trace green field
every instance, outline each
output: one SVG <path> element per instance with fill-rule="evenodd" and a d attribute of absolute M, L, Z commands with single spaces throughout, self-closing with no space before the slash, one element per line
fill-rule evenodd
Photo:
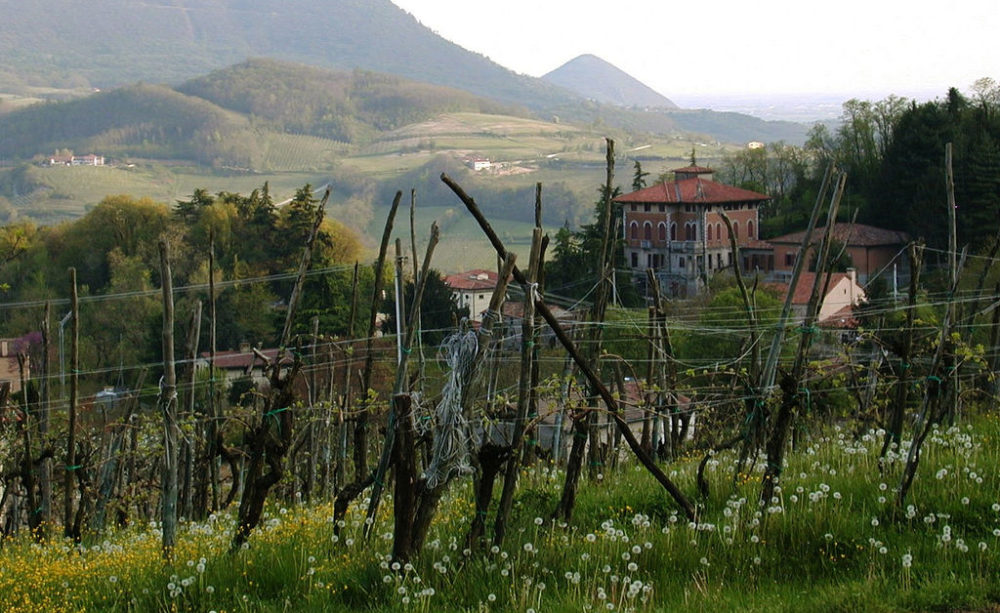
<path fill-rule="evenodd" d="M 473 113 L 451 113 L 381 135 L 377 140 L 360 147 L 318 137 L 259 130 L 260 167 L 252 171 L 207 168 L 184 162 L 140 159 L 114 159 L 105 167 L 31 167 L 28 172 L 35 189 L 6 194 L 8 219 L 30 219 L 45 225 L 79 217 L 109 194 L 128 194 L 170 204 L 189 197 L 195 189 L 247 193 L 268 182 L 275 202 L 282 202 L 307 183 L 317 187 L 344 175 L 352 179 L 337 194 L 352 193 L 347 201 L 334 199 L 328 213 L 358 231 L 366 248 L 374 254 L 389 202 L 375 201 L 373 185 L 408 193 L 412 185 L 401 184 L 403 177 L 443 156 L 457 166 L 468 155 L 485 156 L 495 163 L 492 168 L 474 174 L 477 189 L 508 190 L 542 184 L 544 206 L 546 185 L 560 185 L 572 192 L 583 210 L 577 210 L 576 219 L 586 219 L 599 185 L 605 181 L 605 137 L 598 128 L 584 128 L 547 121 Z M 446 272 L 496 265 L 493 250 L 456 198 L 432 202 L 418 199 L 418 236 L 425 237 L 431 221 L 438 218 L 443 235 L 434 260 L 436 266 Z M 650 178 L 687 163 L 694 147 L 700 163 L 710 164 L 718 160 L 726 148 L 699 144 L 686 139 L 618 135 L 616 183 L 627 191 L 631 183 L 634 159 L 641 159 Z M 490 220 L 511 248 L 526 255 L 531 225 L 493 213 Z M 402 214 L 396 229 L 404 228 L 408 244 L 408 213 Z M 0 168 L 0 186 L 4 175 L 15 170 Z M 532 202 L 516 204 L 530 209 Z"/>
<path fill-rule="evenodd" d="M 246 193 L 270 181 L 272 192 L 278 200 L 291 196 L 298 187 L 323 178 L 321 174 L 306 171 L 262 174 L 222 174 L 188 166 L 168 166 L 156 161 L 136 161 L 132 167 L 111 166 L 99 167 L 55 167 L 34 169 L 34 176 L 45 184 L 45 188 L 10 199 L 19 218 L 29 218 L 40 224 L 50 224 L 82 216 L 87 210 L 108 195 L 123 194 L 151 198 L 156 201 L 171 204 L 177 200 L 189 197 L 195 188 L 205 188 L 211 193 L 222 191 Z"/>

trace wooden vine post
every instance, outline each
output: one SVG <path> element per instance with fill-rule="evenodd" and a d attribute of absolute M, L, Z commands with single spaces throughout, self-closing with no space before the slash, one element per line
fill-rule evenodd
<path fill-rule="evenodd" d="M 185 409 L 188 423 L 194 426 L 193 440 L 186 436 L 184 442 L 184 468 L 182 493 L 180 497 L 182 513 L 187 518 L 204 517 L 205 501 L 206 497 L 199 492 L 197 504 L 195 498 L 196 460 L 205 456 L 206 429 L 207 425 L 204 412 L 197 408 L 197 364 L 203 304 L 198 299 L 193 308 L 186 342 L 187 356 L 185 390 Z"/>
<path fill-rule="evenodd" d="M 178 492 L 178 449 L 179 429 L 177 417 L 176 375 L 174 361 L 174 309 L 172 280 L 169 257 L 168 244 L 163 239 L 159 243 L 159 248 L 163 310 L 162 322 L 163 362 L 164 373 L 160 388 L 159 404 L 164 426 L 164 457 L 161 476 L 161 512 L 162 552 L 165 559 L 171 560 L 176 539 Z"/>
<path fill-rule="evenodd" d="M 302 367 L 300 345 L 292 353 L 291 366 L 284 364 L 285 352 L 292 340 L 292 331 L 303 289 L 306 275 L 311 262 L 313 248 L 330 194 L 328 187 L 317 209 L 309 235 L 306 241 L 296 278 L 289 301 L 277 354 L 272 360 L 254 348 L 254 352 L 264 363 L 270 387 L 264 399 L 259 420 L 247 434 L 249 457 L 245 478 L 244 493 L 239 506 L 236 531 L 231 542 L 230 552 L 235 552 L 242 548 L 261 519 L 269 490 L 285 475 L 285 460 L 293 440 L 295 390 L 294 386 Z"/>
<path fill-rule="evenodd" d="M 352 367 L 354 355 L 354 332 L 357 309 L 359 278 L 359 262 L 355 261 L 352 277 L 352 292 L 351 305 L 349 313 L 347 338 L 352 340 L 345 350 L 345 365 L 340 400 L 340 409 L 338 413 L 337 430 L 337 450 L 334 474 L 332 479 L 334 492 L 338 492 L 345 484 L 348 439 L 347 435 L 348 431 L 346 415 L 350 407 L 350 398 Z"/>
<path fill-rule="evenodd" d="M 376 515 L 390 464 L 395 466 L 394 511 L 395 528 L 394 533 L 393 556 L 397 559 L 407 560 L 413 549 L 413 519 L 417 504 L 416 492 L 417 470 L 411 396 L 407 391 L 407 365 L 415 336 L 416 326 L 413 320 L 419 307 L 426 284 L 433 252 L 440 238 L 439 226 L 434 221 L 419 278 L 415 280 L 414 293 L 409 322 L 405 330 L 394 389 L 393 404 L 389 415 L 382 455 L 373 479 L 373 486 L 363 531 L 365 537 L 369 538 L 374 528 Z M 401 242 L 396 240 L 397 255 L 401 255 Z M 397 304 L 402 297 L 397 294 Z"/>
<path fill-rule="evenodd" d="M 222 418 L 221 404 L 216 395 L 216 376 L 215 363 L 217 348 L 217 320 L 216 305 L 214 227 L 210 232 L 208 261 L 209 275 L 208 287 L 209 293 L 208 299 L 210 326 L 210 339 L 208 367 L 209 371 L 209 416 L 207 436 L 208 440 L 206 453 L 209 469 L 207 473 L 211 492 L 211 508 L 213 512 L 219 510 L 220 504 L 219 482 L 220 478 L 220 461 L 222 454 L 222 440 L 220 423 Z"/>
<path fill-rule="evenodd" d="M 71 300 L 70 385 L 70 393 L 68 413 L 68 425 L 67 448 L 64 467 L 64 536 L 78 541 L 81 535 L 74 528 L 75 471 L 80 467 L 76 465 L 76 442 L 79 360 L 79 304 L 77 286 L 77 273 L 75 268 L 70 268 Z"/>
<path fill-rule="evenodd" d="M 880 453 L 880 458 L 884 458 L 889 450 L 898 451 L 901 447 L 905 411 L 908 399 L 912 367 L 911 363 L 913 343 L 917 296 L 923 261 L 923 242 L 911 242 L 908 247 L 911 273 L 908 295 L 904 336 L 899 352 L 900 363 L 898 377 L 883 444 Z"/>
<path fill-rule="evenodd" d="M 43 448 L 49 448 L 49 421 L 51 402 L 51 385 L 49 379 L 50 366 L 49 361 L 50 339 L 51 303 L 46 300 L 41 328 L 42 334 L 42 346 L 41 373 L 39 389 L 42 409 L 39 413 L 38 422 L 39 435 Z M 52 491 L 53 461 L 50 452 L 42 460 L 39 476 L 40 502 L 39 507 L 39 526 L 36 533 L 40 539 L 46 537 L 52 520 Z"/>
<path fill-rule="evenodd" d="M 801 335 L 798 349 L 792 369 L 783 380 L 781 384 L 781 399 L 766 446 L 767 462 L 761 482 L 760 502 L 769 505 L 774 494 L 774 488 L 782 473 L 785 453 L 789 434 L 802 391 L 800 387 L 805 371 L 806 358 L 814 337 L 825 280 L 828 257 L 839 206 L 846 183 L 846 174 L 841 173 L 828 212 L 825 234 L 817 256 L 815 277 L 804 320 L 800 329 Z M 795 292 L 795 285 L 789 285 L 789 297 Z M 804 260 L 806 255 L 803 251 L 799 256 L 800 260 Z"/>
<path fill-rule="evenodd" d="M 482 543 L 483 533 L 486 529 L 486 516 L 493 498 L 493 487 L 504 462 L 511 454 L 510 448 L 494 443 L 484 430 L 479 448 L 472 453 L 472 461 L 475 468 L 475 488 L 476 509 L 465 540 L 468 549 L 478 549 Z M 497 277 L 497 284 L 490 299 L 490 304 L 483 316 L 483 321 L 476 336 L 476 357 L 472 362 L 482 371 L 480 364 L 485 363 L 488 377 L 490 360 L 500 336 L 500 312 L 507 293 L 507 285 L 517 259 L 517 253 L 508 253 L 500 267 L 500 273 Z M 464 373 L 466 387 L 462 396 L 462 412 L 466 419 L 470 417 L 481 386 L 475 385 L 475 372 Z"/>
<path fill-rule="evenodd" d="M 582 472 L 585 450 L 588 445 L 592 468 L 599 460 L 599 439 L 595 427 L 598 413 L 592 409 L 600 395 L 596 385 L 600 383 L 600 361 L 603 335 L 602 331 L 607 302 L 611 293 L 609 263 L 613 261 L 613 254 L 609 253 L 614 241 L 611 235 L 613 218 L 611 214 L 614 173 L 614 141 L 606 138 L 606 182 L 604 186 L 603 214 L 601 219 L 602 241 L 597 267 L 599 277 L 596 296 L 592 309 L 588 366 L 593 375 L 588 396 L 588 410 L 573 421 L 573 440 L 567 463 L 566 474 L 562 494 L 554 512 L 555 516 L 568 521 L 572 515 L 580 476 Z"/>
<path fill-rule="evenodd" d="M 396 191 L 384 228 L 374 272 L 375 277 L 372 292 L 370 314 L 366 340 L 366 351 L 361 390 L 362 405 L 355 424 L 353 454 L 356 484 L 360 484 L 369 474 L 367 455 L 368 440 L 367 432 L 370 415 L 370 401 L 368 396 L 374 364 L 373 347 L 377 324 L 378 312 L 382 302 L 382 293 L 384 281 L 384 265 L 396 213 L 403 193 Z M 364 488 L 353 487 L 347 492 L 360 491 Z"/>
<path fill-rule="evenodd" d="M 28 386 L 26 371 L 29 357 L 26 351 L 18 351 L 16 356 L 21 387 L 23 391 L 23 397 L 21 409 L 22 418 L 18 423 L 24 449 L 21 464 L 21 479 L 25 494 L 25 498 L 28 514 L 28 525 L 31 532 L 37 538 L 37 530 L 39 526 L 38 500 L 36 486 L 35 459 L 33 455 L 31 413 L 29 401 Z"/>
<path fill-rule="evenodd" d="M 502 546 L 517 484 L 517 477 L 522 465 L 523 442 L 527 418 L 535 340 L 535 314 L 534 303 L 538 294 L 537 283 L 542 236 L 541 228 L 536 227 L 533 232 L 529 259 L 528 284 L 525 288 L 524 309 L 522 317 L 522 343 L 520 376 L 519 380 L 516 413 L 510 442 L 511 452 L 508 457 L 499 507 L 495 521 L 493 545 Z"/>
<path fill-rule="evenodd" d="M 949 287 L 948 298 L 938 340 L 926 379 L 923 398 L 914 425 L 914 433 L 897 490 L 897 508 L 902 509 L 918 468 L 923 444 L 934 425 L 946 414 L 953 411 L 955 376 L 956 367 L 953 343 L 951 339 L 957 313 L 957 307 L 954 297 L 959 285 L 960 273 L 965 264 L 966 250 L 962 251 L 960 260 L 957 253 L 957 231 L 955 220 L 957 206 L 954 191 L 954 180 L 952 170 L 952 144 L 947 142 L 945 150 L 945 161 L 948 215 L 949 219 Z"/>

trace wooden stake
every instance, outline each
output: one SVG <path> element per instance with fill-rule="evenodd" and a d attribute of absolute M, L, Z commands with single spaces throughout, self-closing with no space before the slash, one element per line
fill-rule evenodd
<path fill-rule="evenodd" d="M 78 541 L 81 535 L 74 530 L 75 471 L 80 467 L 76 465 L 76 429 L 78 393 L 79 355 L 79 305 L 77 289 L 77 274 L 75 268 L 70 268 L 71 302 L 70 392 L 69 405 L 67 449 L 64 471 L 64 533 L 67 538 L 71 538 Z"/>
<path fill-rule="evenodd" d="M 368 438 L 367 429 L 370 412 L 368 397 L 374 363 L 373 345 L 375 336 L 378 312 L 381 305 L 384 276 L 384 265 L 396 213 L 403 193 L 397 191 L 391 206 L 384 228 L 374 274 L 375 276 L 370 304 L 371 308 L 366 340 L 366 353 L 360 394 L 363 401 L 358 415 L 354 433 L 354 456 L 355 482 L 361 482 L 368 476 L 367 457 Z"/>
<path fill-rule="evenodd" d="M 49 419 L 51 408 L 51 387 L 49 379 L 50 366 L 49 362 L 50 340 L 51 303 L 46 300 L 42 325 L 42 350 L 40 380 L 40 392 L 41 408 L 38 419 L 39 438 L 43 447 L 47 448 L 49 444 Z M 53 462 L 50 453 L 47 457 L 43 458 L 39 478 L 40 494 L 39 515 L 40 522 L 37 534 L 40 539 L 46 537 L 52 520 L 52 492 Z"/>
<path fill-rule="evenodd" d="M 513 426 L 511 444 L 511 453 L 508 458 L 503 487 L 494 528 L 493 544 L 498 547 L 502 545 L 517 483 L 517 477 L 522 465 L 523 441 L 526 425 L 534 348 L 535 343 L 534 302 L 538 296 L 537 281 L 542 235 L 541 228 L 536 227 L 533 232 L 529 261 L 528 284 L 525 288 L 524 309 L 521 328 L 522 336 L 521 365 L 518 390 L 516 415 Z"/>
<path fill-rule="evenodd" d="M 176 377 L 174 359 L 174 309 L 172 281 L 167 241 L 161 240 L 159 246 L 163 308 L 163 324 L 162 329 L 164 373 L 160 390 L 159 404 L 162 412 L 164 427 L 164 458 L 161 479 L 161 512 L 162 550 L 164 558 L 171 560 L 176 540 L 178 492 L 178 452 L 177 448 L 179 433 L 177 418 Z"/>

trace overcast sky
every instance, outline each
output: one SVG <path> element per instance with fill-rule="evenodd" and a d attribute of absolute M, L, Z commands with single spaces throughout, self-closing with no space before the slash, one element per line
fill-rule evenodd
<path fill-rule="evenodd" d="M 830 3 L 801 0 L 717 0 L 710 2 L 651 0 L 592 1 L 585 0 L 391 0 L 438 34 L 517 72 L 539 77 L 580 54 L 591 53 L 617 66 L 664 95 L 677 100 L 709 94 L 834 94 L 878 99 L 892 93 L 910 97 L 941 97 L 951 85 L 967 92 L 976 79 L 988 76 L 1000 81 L 1000 2 L 996 0 L 955 0 L 933 3 L 926 0 L 838 0 Z"/>

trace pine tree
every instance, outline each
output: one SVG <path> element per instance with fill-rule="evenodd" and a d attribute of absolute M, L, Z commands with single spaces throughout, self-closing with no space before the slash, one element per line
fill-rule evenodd
<path fill-rule="evenodd" d="M 646 178 L 649 174 L 648 172 L 643 172 L 639 159 L 634 161 L 634 172 L 632 186 L 633 191 L 638 191 L 646 187 Z"/>

